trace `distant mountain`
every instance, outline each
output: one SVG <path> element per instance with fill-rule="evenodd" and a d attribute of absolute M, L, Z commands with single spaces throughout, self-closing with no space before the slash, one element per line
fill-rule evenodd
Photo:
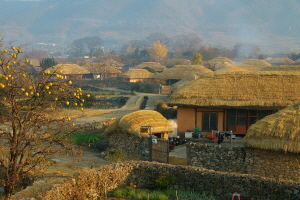
<path fill-rule="evenodd" d="M 133 39 L 143 39 L 151 33 L 160 32 L 170 37 L 183 33 L 195 33 L 201 35 L 204 44 L 232 47 L 237 43 L 244 42 L 257 44 L 263 50 L 269 52 L 282 52 L 292 49 L 300 51 L 299 41 L 300 24 L 298 20 L 300 16 L 300 2 L 296 0 L 283 1 L 265 0 L 162 0 L 60 0 L 20 1 L 15 0 L 7 1 L 0 0 L 0 32 L 4 34 L 6 38 L 10 38 L 25 43 L 55 43 L 59 45 L 66 45 L 76 39 L 88 36 L 97 35 L 103 39 L 106 45 L 115 45 L 120 46 L 127 41 Z"/>

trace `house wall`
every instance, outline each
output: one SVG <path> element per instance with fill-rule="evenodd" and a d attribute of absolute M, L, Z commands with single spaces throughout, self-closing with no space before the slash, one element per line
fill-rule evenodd
<path fill-rule="evenodd" d="M 195 108 L 187 107 L 178 107 L 177 112 L 177 116 L 178 130 L 178 134 L 180 137 L 184 137 L 184 132 L 188 131 L 193 131 L 193 130 L 195 126 Z"/>
<path fill-rule="evenodd" d="M 256 149 L 251 148 L 242 146 L 225 146 L 213 144 L 193 143 L 187 143 L 187 161 L 188 165 L 196 166 L 214 170 L 218 171 L 257 175 L 274 179 L 275 180 L 284 180 L 295 181 L 300 183 L 300 163 L 299 154 L 279 152 Z"/>
<path fill-rule="evenodd" d="M 183 137 L 185 132 L 188 130 L 193 131 L 194 127 L 197 126 L 201 132 L 202 130 L 202 113 L 205 112 L 218 112 L 218 130 L 216 131 L 225 131 L 224 128 L 224 111 L 223 109 L 209 108 L 205 108 L 185 107 L 181 107 L 179 106 L 177 110 L 178 133 L 178 134 Z M 209 135 L 210 132 L 205 133 Z"/>

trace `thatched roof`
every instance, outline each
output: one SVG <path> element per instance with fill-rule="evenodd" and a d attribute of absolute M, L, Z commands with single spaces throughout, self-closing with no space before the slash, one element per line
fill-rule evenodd
<path fill-rule="evenodd" d="M 249 128 L 246 135 L 243 140 L 247 144 L 252 147 L 257 148 L 268 150 L 282 150 L 286 152 L 300 153 L 300 103 L 295 104 L 266 117 L 258 121 Z"/>
<path fill-rule="evenodd" d="M 50 73 L 58 73 L 61 69 L 63 72 L 63 74 L 89 74 L 90 72 L 86 69 L 76 64 L 58 64 L 54 66 L 47 69 L 45 69 L 50 71 Z"/>
<path fill-rule="evenodd" d="M 265 61 L 271 64 L 284 65 L 294 64 L 296 62 L 291 59 L 286 57 L 268 57 L 270 58 L 266 58 Z"/>
<path fill-rule="evenodd" d="M 263 71 L 300 71 L 300 65 L 271 65 L 273 66 L 266 67 L 260 70 Z"/>
<path fill-rule="evenodd" d="M 134 67 L 133 69 L 142 69 L 146 67 L 152 68 L 153 69 L 158 72 L 164 71 L 166 68 L 167 70 L 167 68 L 159 63 L 155 62 L 144 62 Z"/>
<path fill-rule="evenodd" d="M 190 60 L 184 59 L 166 59 L 160 63 L 168 68 L 174 67 L 176 65 L 190 65 L 192 64 Z"/>
<path fill-rule="evenodd" d="M 225 67 L 224 67 L 217 70 L 215 71 L 224 72 L 228 72 L 243 71 L 250 71 L 242 67 L 235 65 L 230 65 Z"/>
<path fill-rule="evenodd" d="M 142 78 L 152 78 L 154 74 L 145 69 L 131 69 L 119 75 L 120 77 L 127 78 L 135 79 Z"/>
<path fill-rule="evenodd" d="M 212 59 L 208 61 L 204 61 L 203 64 L 206 68 L 212 69 L 213 71 L 223 68 L 227 67 L 234 63 L 234 61 L 228 58 L 224 57 L 219 57 Z"/>
<path fill-rule="evenodd" d="M 233 63 L 234 61 L 228 58 L 224 57 L 217 57 L 215 58 L 208 61 L 208 62 L 212 63 L 216 63 L 221 62 L 222 63 L 226 62 L 229 63 Z"/>
<path fill-rule="evenodd" d="M 186 76 L 182 79 L 171 86 L 171 91 L 174 91 L 181 87 L 185 85 L 189 82 L 193 80 L 196 80 L 199 76 L 194 74 L 190 74 Z"/>
<path fill-rule="evenodd" d="M 261 68 L 269 66 L 270 66 L 272 65 L 264 60 L 256 59 L 244 59 L 240 61 L 242 63 L 247 65 L 251 65 Z"/>
<path fill-rule="evenodd" d="M 282 108 L 296 102 L 300 101 L 300 73 L 294 72 L 266 72 L 259 71 L 255 72 L 217 72 L 200 75 L 198 79 L 190 82 L 177 90 L 171 95 L 167 101 L 168 104 L 173 105 L 189 106 L 224 107 L 230 107 L 257 108 L 265 109 L 270 108 Z"/>
<path fill-rule="evenodd" d="M 186 76 L 191 74 L 200 75 L 200 74 L 212 72 L 211 70 L 204 67 L 200 65 L 177 65 L 164 71 L 159 74 L 156 75 L 155 78 L 166 79 L 182 79 Z"/>
<path fill-rule="evenodd" d="M 103 73 L 118 74 L 123 73 L 120 70 L 116 69 L 116 67 L 103 63 L 88 63 L 83 66 L 85 68 L 92 73 Z"/>
<path fill-rule="evenodd" d="M 151 110 L 141 110 L 139 111 L 133 112 L 122 117 L 113 122 L 104 132 L 103 135 L 106 136 L 115 132 L 118 131 L 135 135 L 139 137 L 144 137 L 150 134 L 150 132 L 146 131 L 141 131 L 141 126 L 151 126 L 151 130 L 152 134 L 161 133 L 172 133 L 173 129 L 168 120 L 162 116 L 159 112 Z"/>

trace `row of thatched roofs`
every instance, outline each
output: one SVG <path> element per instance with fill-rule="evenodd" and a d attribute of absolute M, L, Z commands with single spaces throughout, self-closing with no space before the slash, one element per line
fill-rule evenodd
<path fill-rule="evenodd" d="M 145 62 L 140 64 L 136 66 L 130 70 L 123 73 L 118 69 L 111 65 L 105 65 L 97 63 L 89 63 L 81 67 L 81 66 L 74 64 L 59 64 L 48 69 L 52 72 L 62 70 L 66 74 L 81 74 L 98 73 L 117 74 L 121 77 L 128 78 L 141 78 L 178 79 L 182 79 L 188 75 L 193 74 L 198 75 L 214 71 L 228 72 L 233 71 L 296 71 L 300 70 L 299 65 L 293 65 L 299 61 L 294 61 L 288 58 L 269 58 L 265 60 L 253 59 L 244 59 L 237 63 L 227 58 L 223 57 L 219 57 L 211 60 L 203 62 L 203 65 L 191 65 L 191 62 L 189 60 L 179 59 L 170 59 L 165 61 L 161 64 L 156 62 Z M 154 74 L 145 69 L 145 67 L 149 67 L 158 73 Z M 272 65 L 272 63 L 277 64 L 282 64 L 280 65 Z"/>

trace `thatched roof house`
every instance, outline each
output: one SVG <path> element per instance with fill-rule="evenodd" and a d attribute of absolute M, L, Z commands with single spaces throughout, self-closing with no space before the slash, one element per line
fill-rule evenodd
<path fill-rule="evenodd" d="M 256 59 L 244 59 L 240 61 L 242 64 L 251 65 L 261 68 L 268 67 L 266 66 L 270 66 L 272 65 L 264 60 Z"/>
<path fill-rule="evenodd" d="M 178 113 L 177 117 L 178 123 L 178 131 L 183 132 L 187 130 L 191 130 L 196 126 L 201 127 L 202 131 L 209 132 L 212 130 L 218 130 L 220 131 L 231 130 L 236 134 L 245 134 L 250 125 L 262 118 L 296 102 L 300 101 L 300 91 L 298 87 L 300 84 L 300 73 L 294 72 L 267 72 L 258 71 L 256 72 L 217 72 L 200 75 L 199 78 L 181 87 L 172 94 L 167 101 L 168 105 L 178 106 Z"/>
<path fill-rule="evenodd" d="M 89 74 L 90 72 L 86 69 L 76 64 L 58 64 L 54 66 L 47 69 L 45 70 L 49 70 L 51 74 L 55 74 L 59 72 L 61 70 L 63 73 L 63 78 L 67 79 L 68 78 L 83 78 L 81 77 L 85 74 Z"/>
<path fill-rule="evenodd" d="M 166 70 L 161 73 L 156 75 L 154 78 L 162 79 L 166 80 L 168 85 L 172 85 L 182 79 L 186 76 L 192 74 L 199 75 L 204 73 L 208 73 L 212 72 L 212 71 L 200 65 L 177 65 L 173 67 Z"/>
<path fill-rule="evenodd" d="M 83 66 L 83 67 L 87 69 L 90 73 L 88 77 L 86 78 L 98 79 L 102 80 L 109 77 L 116 77 L 123 72 L 119 71 L 121 70 L 116 69 L 116 67 L 103 63 L 88 63 Z"/>
<path fill-rule="evenodd" d="M 214 71 L 218 69 L 223 68 L 233 63 L 234 63 L 234 61 L 228 58 L 224 57 L 217 57 L 208 61 L 204 61 L 203 64 L 205 67 Z"/>
<path fill-rule="evenodd" d="M 119 77 L 123 78 L 125 81 L 130 82 L 147 82 L 148 80 L 153 78 L 154 74 L 145 69 L 131 69 L 119 75 Z"/>
<path fill-rule="evenodd" d="M 247 134 L 243 140 L 246 144 L 252 147 L 261 149 L 270 150 L 298 153 L 300 152 L 300 119 L 299 121 L 300 113 L 300 102 L 295 104 L 266 117 L 260 120 L 254 124 L 248 129 Z"/>
<path fill-rule="evenodd" d="M 145 69 L 143 68 L 147 67 L 154 69 L 157 72 L 161 72 L 167 69 L 166 67 L 161 64 L 157 62 L 144 62 L 132 68 L 135 69 Z"/>
<path fill-rule="evenodd" d="M 115 121 L 104 131 L 103 136 L 105 136 L 116 133 L 117 132 L 128 133 L 133 135 L 137 137 L 145 137 L 147 136 L 151 133 L 140 128 L 143 126 L 151 126 L 151 132 L 153 135 L 157 135 L 161 138 L 166 138 L 164 137 L 173 132 L 173 129 L 168 120 L 162 116 L 159 112 L 151 110 L 141 110 L 126 115 L 120 118 Z"/>
<path fill-rule="evenodd" d="M 295 64 L 295 60 L 294 62 L 292 59 L 285 57 L 268 57 L 270 58 L 266 58 L 265 61 L 273 65 L 288 65 Z"/>
<path fill-rule="evenodd" d="M 194 74 L 190 74 L 188 75 L 182 79 L 171 86 L 171 91 L 174 91 L 181 87 L 185 85 L 189 82 L 193 80 L 197 80 L 195 79 L 199 78 L 199 76 Z"/>
<path fill-rule="evenodd" d="M 190 65 L 192 64 L 190 60 L 184 59 L 166 59 L 164 60 L 160 63 L 168 68 L 171 68 L 175 66 L 176 65 Z"/>
<path fill-rule="evenodd" d="M 260 70 L 262 71 L 300 71 L 300 65 L 273 65 L 271 66 L 266 67 L 262 69 Z"/>

